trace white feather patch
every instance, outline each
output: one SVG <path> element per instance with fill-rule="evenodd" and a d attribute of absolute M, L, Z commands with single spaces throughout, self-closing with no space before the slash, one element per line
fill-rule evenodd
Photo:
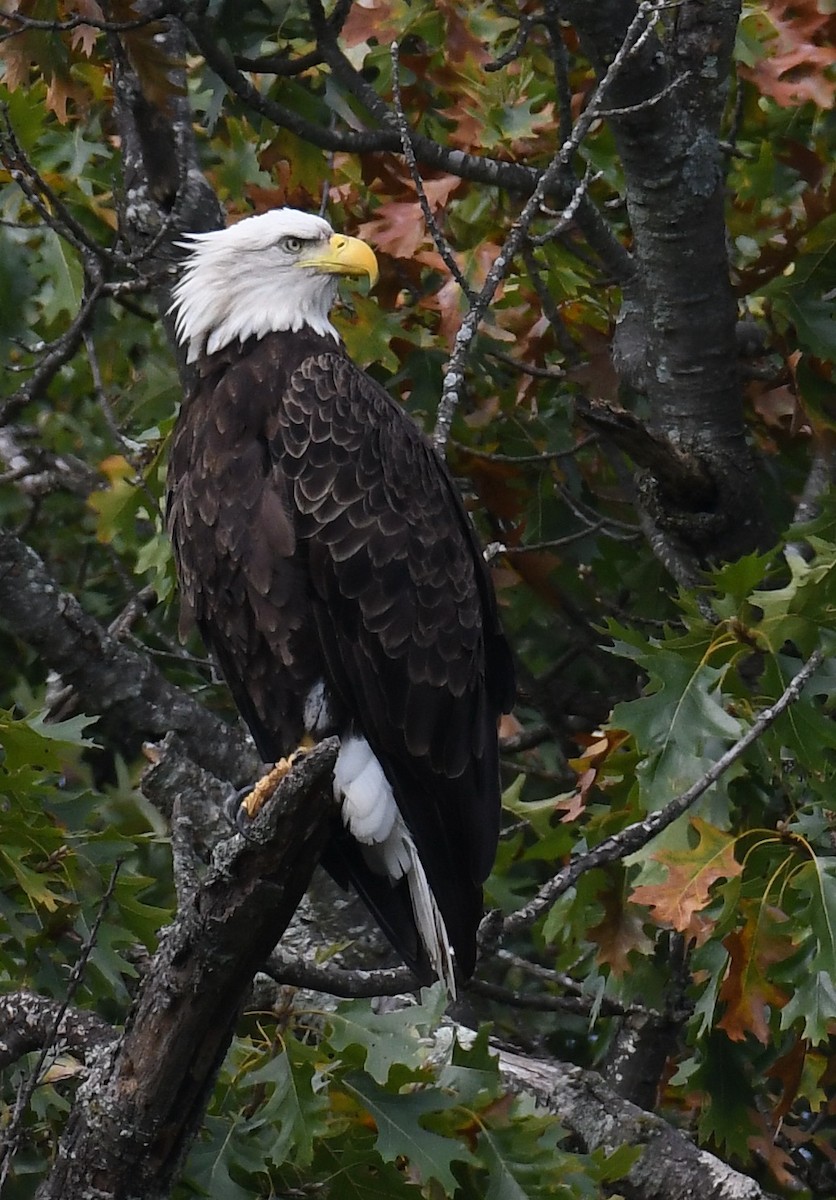
<path fill-rule="evenodd" d="M 417 929 L 433 969 L 453 999 L 456 994 L 452 950 L 444 923 L 411 834 L 398 810 L 391 787 L 379 762 L 365 738 L 351 737 L 342 741 L 334 771 L 334 790 L 336 798 L 341 801 L 343 821 L 351 834 L 361 845 L 364 858 L 371 869 L 395 882 L 406 876 Z"/>
<path fill-rule="evenodd" d="M 184 261 L 183 272 L 172 294 L 177 340 L 187 348 L 187 362 L 194 362 L 204 350 L 209 355 L 236 339 L 242 342 L 252 336 L 260 338 L 270 332 L 300 329 L 307 325 L 320 335 L 339 338 L 328 316 L 337 292 L 337 277 L 298 269 L 281 247 L 282 236 L 325 241 L 334 233 L 326 220 L 292 209 L 280 209 L 244 219 L 223 230 L 189 235 L 180 245 L 191 252 Z"/>

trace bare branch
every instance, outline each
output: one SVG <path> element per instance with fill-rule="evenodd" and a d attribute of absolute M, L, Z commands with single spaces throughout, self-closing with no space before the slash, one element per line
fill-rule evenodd
<path fill-rule="evenodd" d="M 167 13 L 166 5 L 162 4 L 148 14 L 128 21 L 120 21 L 98 20 L 91 16 L 77 16 L 61 20 L 50 20 L 38 19 L 16 11 L 0 10 L 0 22 L 4 21 L 17 26 L 16 30 L 0 35 L 0 41 L 8 39 L 28 30 L 39 30 L 56 33 L 73 31 L 80 28 L 89 28 L 112 33 L 127 32 L 144 27 L 158 20 Z"/>
<path fill-rule="evenodd" d="M 485 64 L 484 70 L 489 73 L 498 71 L 520 58 L 524 50 L 527 41 L 535 22 L 531 16 L 522 13 L 515 37 L 507 49 L 494 60 Z"/>
<path fill-rule="evenodd" d="M 658 1117 L 621 1098 L 597 1073 L 563 1063 L 545 1062 L 500 1050 L 500 1071 L 514 1089 L 529 1091 L 590 1151 L 600 1148 L 609 1154 L 625 1146 L 633 1146 L 641 1151 L 620 1188 L 625 1194 L 650 1200 L 690 1200 L 697 1195 L 704 1200 L 771 1200 L 754 1180 L 732 1169 L 715 1156 L 695 1146 L 690 1138 Z M 467 1042 L 468 1032 L 463 1030 L 459 1037 Z"/>
<path fill-rule="evenodd" d="M 103 285 L 99 280 L 88 291 L 74 319 L 59 338 L 47 346 L 27 382 L 0 405 L 0 425 L 6 424 L 24 408 L 42 395 L 62 366 L 73 357 L 81 345 L 84 333 L 92 319 L 97 304 L 103 292 Z"/>
<path fill-rule="evenodd" d="M 322 965 L 290 958 L 277 948 L 261 969 L 277 983 L 322 992 L 332 996 L 350 998 L 390 996 L 416 991 L 420 985 L 411 971 L 405 967 L 369 970 Z"/>
<path fill-rule="evenodd" d="M 0 106 L 0 159 L 44 223 L 76 249 L 90 274 L 97 280 L 99 272 L 95 266 L 118 256 L 107 251 L 91 238 L 24 153 L 16 137 L 6 106 Z"/>
<path fill-rule="evenodd" d="M 395 104 L 395 109 L 404 157 L 413 180 L 421 209 L 428 229 L 443 260 L 470 303 L 474 302 L 475 296 L 459 267 L 449 243 L 439 227 L 428 201 L 412 145 L 411 135 L 401 97 L 399 48 L 397 42 L 392 42 L 390 51 L 393 73 L 393 93 Z"/>

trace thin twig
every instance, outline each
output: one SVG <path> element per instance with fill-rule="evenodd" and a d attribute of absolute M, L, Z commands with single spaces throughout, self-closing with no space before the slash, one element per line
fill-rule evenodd
<path fill-rule="evenodd" d="M 600 999 L 595 996 L 569 995 L 557 995 L 541 991 L 535 992 L 520 992 L 484 979 L 472 978 L 465 987 L 466 994 L 477 995 L 512 1008 L 543 1012 L 567 1012 L 587 1017 L 594 1011 L 603 1016 L 647 1016 L 650 1011 L 640 1006 L 625 1006 L 606 997 Z"/>
<path fill-rule="evenodd" d="M 457 332 L 453 353 L 447 365 L 433 438 L 437 451 L 443 452 L 461 396 L 464 380 L 464 366 L 478 328 L 497 290 L 510 269 L 513 260 L 524 244 L 530 227 L 547 195 L 569 168 L 572 158 L 597 117 L 609 88 L 628 58 L 639 49 L 659 20 L 656 4 L 643 0 L 630 24 L 620 48 L 596 88 L 589 105 L 577 121 L 570 135 L 553 157 L 508 233 L 504 243 L 492 266 L 478 295 Z M 580 186 L 574 190 L 573 201 L 578 195 Z"/>
<path fill-rule="evenodd" d="M 452 249 L 436 220 L 427 197 L 412 144 L 411 133 L 402 101 L 400 83 L 400 63 L 398 42 L 392 42 L 390 49 L 393 76 L 392 83 L 395 112 L 405 160 L 412 177 L 419 203 L 428 229 L 443 260 L 470 303 L 474 304 L 476 296 L 456 262 Z"/>
<path fill-rule="evenodd" d="M 89 289 L 74 319 L 61 336 L 49 345 L 33 371 L 29 380 L 6 399 L 0 407 L 0 425 L 5 424 L 43 392 L 63 365 L 73 357 L 82 342 L 84 332 L 93 315 L 96 306 L 104 290 L 102 281 L 96 281 Z"/>
<path fill-rule="evenodd" d="M 492 61 L 484 64 L 484 70 L 489 73 L 496 72 L 518 59 L 522 54 L 531 31 L 535 23 L 534 19 L 530 15 L 522 14 L 519 23 L 516 35 L 509 47 Z"/>
<path fill-rule="evenodd" d="M 569 71 L 568 56 L 559 25 L 559 12 L 556 0 L 548 0 L 545 6 L 546 16 L 546 25 L 551 49 L 559 116 L 559 136 L 562 144 L 570 136 L 572 125 L 572 93 L 569 81 Z"/>
<path fill-rule="evenodd" d="M 147 26 L 165 16 L 168 8 L 162 4 L 147 15 L 127 21 L 119 21 L 99 20 L 91 16 L 77 16 L 61 20 L 51 20 L 39 19 L 17 12 L 0 10 L 0 21 L 6 21 L 18 25 L 19 29 L 0 35 L 0 40 L 4 40 L 30 30 L 39 30 L 51 32 L 70 32 L 80 28 L 92 28 L 100 31 L 114 33 L 127 32 Z"/>
<path fill-rule="evenodd" d="M 93 262 L 105 263 L 119 257 L 95 242 L 33 165 L 21 147 L 10 119 L 7 106 L 1 105 L 0 110 L 0 159 L 44 223 L 75 248 L 88 266 Z"/>
<path fill-rule="evenodd" d="M 533 364 L 521 362 L 506 352 L 495 350 L 486 350 L 487 356 L 505 364 L 525 375 L 535 378 L 551 379 L 560 381 L 566 379 L 566 373 L 563 368 L 554 366 L 550 367 L 540 367 Z"/>
<path fill-rule="evenodd" d="M 572 447 L 565 450 L 545 451 L 524 455 L 513 455 L 479 449 L 451 439 L 449 445 L 465 455 L 492 462 L 519 465 L 546 465 L 550 462 L 573 457 L 581 450 L 587 446 L 597 444 L 599 438 L 597 434 L 591 434 L 583 437 Z"/>
<path fill-rule="evenodd" d="M 500 935 L 505 936 L 528 927 L 535 921 L 586 872 L 609 862 L 622 859 L 640 849 L 687 811 L 775 722 L 800 696 L 805 686 L 824 660 L 823 652 L 816 649 L 792 679 L 776 703 L 763 711 L 744 736 L 725 752 L 694 784 L 659 811 L 629 826 L 590 849 L 574 856 L 569 863 L 541 888 L 532 900 L 504 920 Z"/>
<path fill-rule="evenodd" d="M 18 1094 L 13 1114 L 0 1148 L 0 1193 L 2 1193 L 14 1155 L 17 1150 L 22 1130 L 22 1118 L 39 1083 L 42 1070 L 47 1057 L 54 1044 L 62 1021 L 81 983 L 88 960 L 96 944 L 100 927 L 107 911 L 124 860 L 118 859 L 113 867 L 108 884 L 100 902 L 96 918 L 70 975 L 65 996 L 56 1013 L 28 1081 Z"/>

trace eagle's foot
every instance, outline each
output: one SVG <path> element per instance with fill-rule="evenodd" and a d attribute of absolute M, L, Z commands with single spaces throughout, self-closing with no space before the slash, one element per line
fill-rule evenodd
<path fill-rule="evenodd" d="M 257 815 L 266 802 L 270 799 L 279 785 L 289 773 L 299 756 L 311 749 L 314 743 L 312 739 L 305 737 L 295 751 L 290 755 L 279 760 L 250 788 L 242 789 L 231 798 L 230 806 L 235 824 L 241 833 L 246 833 L 246 827 Z"/>
<path fill-rule="evenodd" d="M 290 771 L 299 752 L 298 750 L 292 754 L 277 761 L 271 769 L 256 782 L 240 801 L 237 817 L 238 825 L 241 821 L 254 819 L 263 806 L 270 798 L 275 790 Z"/>

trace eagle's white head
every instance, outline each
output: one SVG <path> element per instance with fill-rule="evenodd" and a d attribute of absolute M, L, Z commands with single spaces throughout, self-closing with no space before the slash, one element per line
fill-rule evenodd
<path fill-rule="evenodd" d="M 174 288 L 172 307 L 178 341 L 187 347 L 187 361 L 194 362 L 201 352 L 213 353 L 232 341 L 263 336 L 272 331 L 297 330 L 307 326 L 322 335 L 338 336 L 329 319 L 340 275 L 367 276 L 372 284 L 378 279 L 376 256 L 367 244 L 355 238 L 335 234 L 327 220 L 286 207 L 244 219 L 224 230 L 189 235 L 181 245 L 190 252 L 183 265 L 183 275 Z"/>

